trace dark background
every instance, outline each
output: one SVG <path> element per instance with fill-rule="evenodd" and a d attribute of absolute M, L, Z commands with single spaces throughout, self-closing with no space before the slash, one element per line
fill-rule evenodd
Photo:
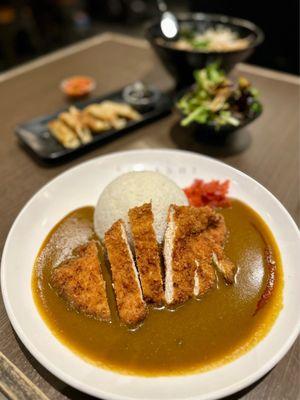
<path fill-rule="evenodd" d="M 0 0 L 0 71 L 2 71 L 66 45 L 108 30 L 143 37 L 145 22 L 157 15 L 156 0 L 5 0 Z M 168 7 L 175 12 L 179 11 L 193 11 L 219 13 L 248 19 L 262 28 L 266 37 L 265 41 L 248 62 L 266 67 L 299 75 L 299 0 L 275 1 L 252 0 L 248 1 L 220 0 L 169 0 Z"/>

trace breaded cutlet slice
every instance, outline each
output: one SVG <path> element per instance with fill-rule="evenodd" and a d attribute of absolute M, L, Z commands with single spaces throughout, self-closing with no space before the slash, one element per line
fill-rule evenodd
<path fill-rule="evenodd" d="M 213 250 L 210 241 L 200 236 L 192 243 L 193 249 L 192 253 L 195 257 L 196 268 L 194 275 L 194 291 L 193 293 L 195 297 L 203 295 L 209 291 L 215 285 L 216 281 L 216 276 L 215 271 L 212 264 L 213 258 Z"/>
<path fill-rule="evenodd" d="M 224 253 L 225 252 L 221 252 L 221 256 L 220 254 L 219 257 L 217 252 L 213 252 L 213 261 L 215 265 L 219 271 L 223 276 L 226 283 L 229 284 L 233 284 L 235 280 L 235 276 L 237 271 L 237 267 L 236 266 Z"/>
<path fill-rule="evenodd" d="M 207 228 L 203 233 L 202 237 L 209 241 L 212 251 L 212 259 L 214 264 L 223 276 L 226 283 L 231 284 L 234 282 L 235 275 L 237 270 L 236 265 L 225 255 L 224 251 L 224 247 L 227 234 L 227 230 L 224 217 L 220 214 L 211 209 L 211 214 L 209 224 Z"/>
<path fill-rule="evenodd" d="M 135 325 L 144 320 L 147 314 L 147 307 L 143 297 L 137 270 L 133 258 L 128 242 L 123 221 L 118 219 L 105 234 L 104 241 L 110 264 L 112 273 L 113 285 L 115 293 L 118 311 L 121 320 L 128 325 Z"/>
<path fill-rule="evenodd" d="M 142 288 L 144 299 L 149 303 L 153 303 L 159 305 L 163 303 L 164 299 L 163 281 L 162 276 L 160 258 L 159 247 L 153 225 L 154 220 L 151 203 L 146 203 L 141 206 L 130 209 L 128 213 L 135 251 L 136 261 Z"/>
<path fill-rule="evenodd" d="M 64 262 L 53 270 L 51 278 L 51 285 L 55 288 L 59 295 L 66 299 L 76 309 L 89 315 L 106 321 L 110 321 L 110 311 L 107 299 L 106 290 L 106 285 L 104 281 L 98 256 L 98 249 L 95 241 L 91 241 L 86 244 L 76 249 L 74 253 L 76 254 L 75 258 L 70 259 Z"/>
<path fill-rule="evenodd" d="M 168 220 L 168 224 L 165 236 L 164 249 L 165 271 L 165 296 L 167 304 L 177 304 L 185 301 L 194 295 L 204 294 L 215 285 L 216 277 L 214 269 L 212 265 L 212 256 L 213 252 L 209 238 L 205 238 L 203 234 L 208 227 L 215 212 L 209 207 L 198 208 L 190 206 L 181 206 L 171 205 L 169 211 Z"/>

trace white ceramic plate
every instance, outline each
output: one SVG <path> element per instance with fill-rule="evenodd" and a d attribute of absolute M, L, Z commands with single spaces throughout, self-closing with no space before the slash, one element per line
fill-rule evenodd
<path fill-rule="evenodd" d="M 8 236 L 3 254 L 1 274 L 2 290 L 5 306 L 12 325 L 22 341 L 35 358 L 45 367 L 60 379 L 80 390 L 103 399 L 196 399 L 200 400 L 216 399 L 240 390 L 266 374 L 287 352 L 297 337 L 300 326 L 299 298 L 300 288 L 300 242 L 299 231 L 289 214 L 274 196 L 250 177 L 218 161 L 192 153 L 168 150 L 146 150 L 112 154 L 86 162 L 62 174 L 43 187 L 25 206 L 15 221 Z M 133 170 L 158 170 L 173 179 L 181 187 L 188 185 L 197 177 L 207 179 L 231 179 L 230 195 L 246 202 L 260 214 L 272 230 L 281 251 L 284 269 L 284 307 L 270 333 L 252 350 L 232 363 L 206 373 L 184 376 L 149 378 L 127 376 L 101 369 L 87 363 L 61 344 L 52 334 L 38 313 L 32 298 L 31 287 L 31 276 L 34 260 L 45 237 L 53 226 L 70 211 L 83 205 L 94 205 L 100 193 L 107 184 L 119 174 Z"/>

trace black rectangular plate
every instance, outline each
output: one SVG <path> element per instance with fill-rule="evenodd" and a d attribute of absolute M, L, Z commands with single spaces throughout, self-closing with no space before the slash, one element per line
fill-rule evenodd
<path fill-rule="evenodd" d="M 141 113 L 142 119 L 138 121 L 128 121 L 127 125 L 122 129 L 118 130 L 113 129 L 97 134 L 93 135 L 93 139 L 90 143 L 84 144 L 75 149 L 65 149 L 50 133 L 47 126 L 48 122 L 56 118 L 60 112 L 69 109 L 66 107 L 53 114 L 36 118 L 32 120 L 19 125 L 15 128 L 15 132 L 20 141 L 29 151 L 31 155 L 40 160 L 47 163 L 63 161 L 81 154 L 91 149 L 102 145 L 110 140 L 120 137 L 134 129 L 142 126 L 160 117 L 169 113 L 172 106 L 172 102 L 169 96 L 165 93 L 161 93 L 161 97 L 153 108 Z M 113 93 L 101 97 L 93 98 L 74 104 L 77 108 L 81 109 L 92 103 L 98 103 L 104 100 L 110 100 L 118 102 L 124 101 L 122 97 L 122 89 Z"/>

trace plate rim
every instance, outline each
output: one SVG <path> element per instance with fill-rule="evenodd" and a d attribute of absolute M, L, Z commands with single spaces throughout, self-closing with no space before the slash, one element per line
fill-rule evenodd
<path fill-rule="evenodd" d="M 211 161 L 220 165 L 224 165 L 239 175 L 253 182 L 274 199 L 280 209 L 283 211 L 295 233 L 296 237 L 300 244 L 300 232 L 294 220 L 280 201 L 265 187 L 249 175 L 221 161 L 208 156 L 189 151 L 165 148 L 159 148 L 157 149 L 137 149 L 121 151 L 98 156 L 67 169 L 54 177 L 33 194 L 31 198 L 27 201 L 18 214 L 13 223 L 6 238 L 1 259 L 1 288 L 3 301 L 8 318 L 18 336 L 27 349 L 38 362 L 55 376 L 69 385 L 78 390 L 87 394 L 109 400 L 130 400 L 132 397 L 120 395 L 100 389 L 93 388 L 88 384 L 80 382 L 70 374 L 66 373 L 47 360 L 45 356 L 41 353 L 27 337 L 17 320 L 11 307 L 7 290 L 5 283 L 4 286 L 6 270 L 4 266 L 7 255 L 8 244 L 15 228 L 19 220 L 39 194 L 54 182 L 59 180 L 68 174 L 100 159 L 114 158 L 116 156 L 140 154 L 143 153 L 162 153 L 193 155 Z M 181 399 L 195 399 L 216 400 L 235 393 L 249 386 L 261 378 L 271 370 L 286 354 L 290 349 L 300 333 L 300 315 L 297 323 L 282 347 L 261 367 L 257 371 L 241 380 L 227 387 L 214 391 L 209 394 L 202 394 L 190 397 L 186 397 Z M 165 377 L 140 377 L 145 379 L 168 378 L 174 378 L 177 376 L 169 376 Z M 111 371 L 118 375 L 123 376 L 117 372 Z M 148 397 L 143 397 L 144 400 Z"/>

